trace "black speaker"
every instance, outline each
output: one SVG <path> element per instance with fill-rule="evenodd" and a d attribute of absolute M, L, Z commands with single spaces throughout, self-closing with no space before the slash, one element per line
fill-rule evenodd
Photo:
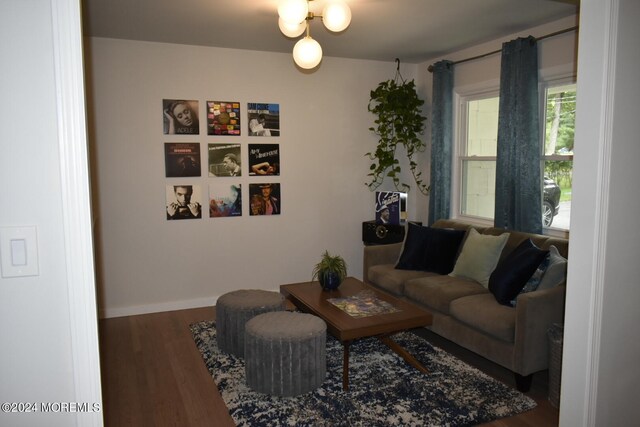
<path fill-rule="evenodd" d="M 405 226 L 401 225 L 377 224 L 375 220 L 370 221 L 366 221 L 362 223 L 362 237 L 364 245 L 386 244 L 402 242 L 404 240 Z M 420 223 L 411 222 L 420 225 L 422 224 Z"/>

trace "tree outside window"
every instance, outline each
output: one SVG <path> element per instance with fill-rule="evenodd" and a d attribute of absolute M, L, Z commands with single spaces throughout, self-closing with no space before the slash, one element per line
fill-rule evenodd
<path fill-rule="evenodd" d="M 572 83 L 552 86 L 547 87 L 545 91 L 545 137 L 543 163 L 545 177 L 543 215 L 545 226 L 561 229 L 568 230 L 570 225 L 570 219 L 574 140 L 575 126 L 576 96 L 576 85 Z"/>

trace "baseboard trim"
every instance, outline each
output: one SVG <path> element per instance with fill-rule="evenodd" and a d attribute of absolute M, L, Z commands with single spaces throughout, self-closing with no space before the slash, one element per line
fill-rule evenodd
<path fill-rule="evenodd" d="M 162 312 L 205 307 L 209 306 L 213 306 L 217 303 L 218 296 L 211 297 L 188 300 L 176 301 L 163 303 L 143 305 L 114 308 L 107 308 L 99 310 L 99 316 L 101 319 L 122 317 L 129 316 Z"/>
<path fill-rule="evenodd" d="M 111 308 L 101 308 L 99 311 L 99 318 L 104 319 L 147 314 L 197 308 L 215 306 L 220 295 L 215 296 L 186 300 L 174 301 L 162 303 Z M 279 292 L 279 289 L 272 289 L 270 291 Z"/>

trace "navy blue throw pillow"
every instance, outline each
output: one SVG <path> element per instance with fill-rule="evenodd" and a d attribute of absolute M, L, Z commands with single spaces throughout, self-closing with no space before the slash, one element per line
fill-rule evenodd
<path fill-rule="evenodd" d="M 396 267 L 398 269 L 427 271 L 442 274 L 449 274 L 453 269 L 458 251 L 466 232 L 465 230 L 442 229 L 438 228 L 424 227 L 409 223 L 409 225 L 402 253 Z"/>
<path fill-rule="evenodd" d="M 422 261 L 423 249 L 426 239 L 426 233 L 423 231 L 426 227 L 419 226 L 412 223 L 408 223 L 408 227 L 401 254 L 395 269 L 414 270 L 422 270 Z"/>
<path fill-rule="evenodd" d="M 500 263 L 491 275 L 489 281 L 489 289 L 500 304 L 507 305 L 517 296 L 530 278 L 550 251 L 540 249 L 529 239 L 524 241 Z"/>

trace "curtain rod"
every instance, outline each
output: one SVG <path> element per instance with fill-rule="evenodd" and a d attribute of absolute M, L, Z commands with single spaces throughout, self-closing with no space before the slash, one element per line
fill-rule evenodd
<path fill-rule="evenodd" d="M 579 27 L 577 26 L 572 27 L 561 30 L 541 36 L 536 38 L 537 41 L 552 37 L 558 35 L 573 31 L 577 31 Z M 460 60 L 456 61 L 453 61 L 453 64 L 457 64 L 479 59 L 495 54 L 500 53 L 502 49 L 497 50 L 493 51 L 480 55 Z M 433 72 L 433 65 L 429 65 L 428 70 L 429 72 Z"/>

